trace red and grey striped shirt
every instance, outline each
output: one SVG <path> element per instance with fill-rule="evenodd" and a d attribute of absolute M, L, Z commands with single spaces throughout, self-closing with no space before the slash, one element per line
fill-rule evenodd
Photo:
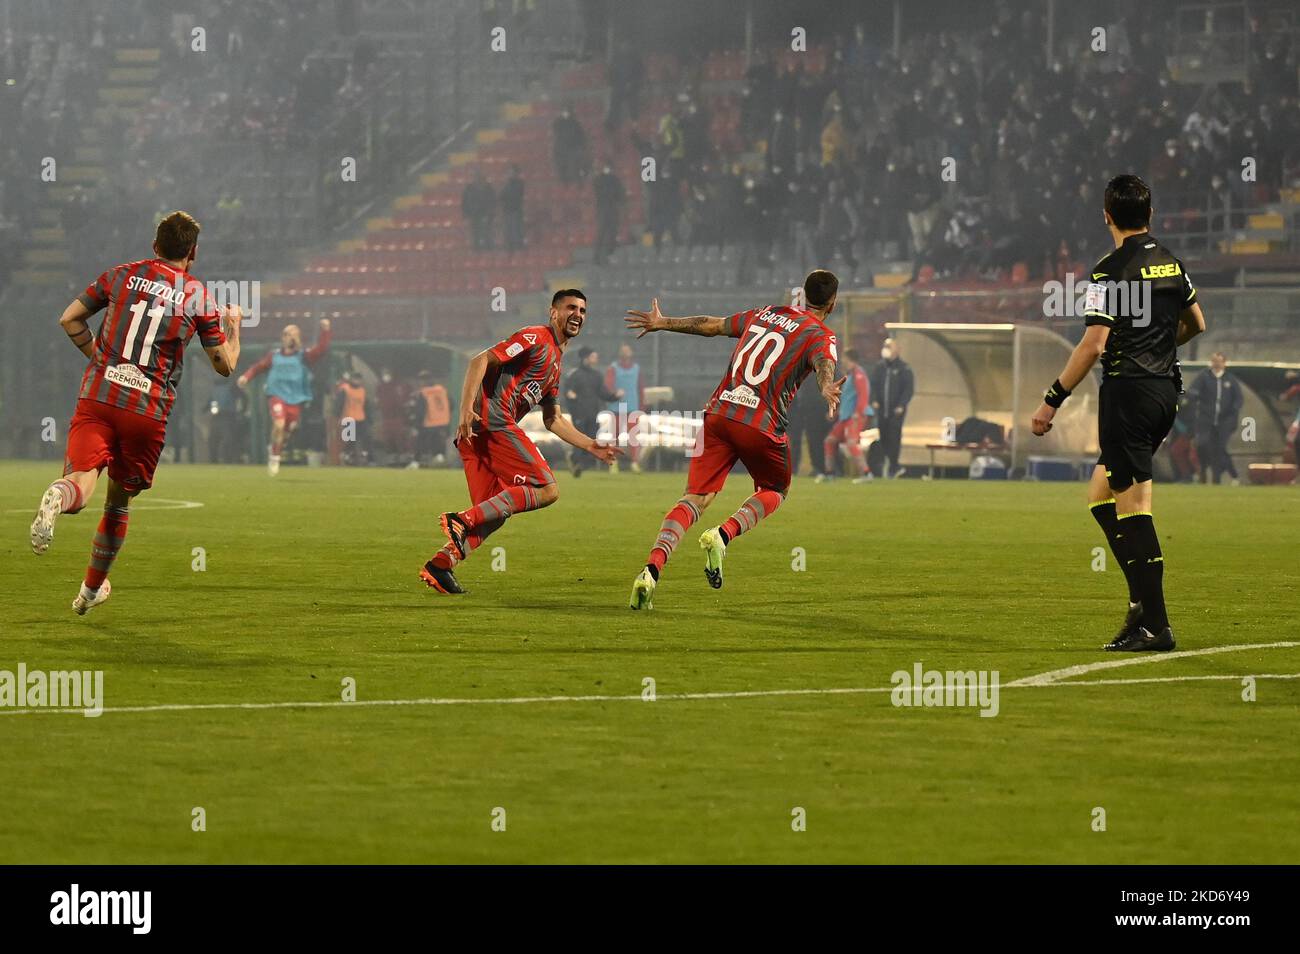
<path fill-rule="evenodd" d="M 835 335 L 815 314 L 802 309 L 786 306 L 768 306 L 736 314 L 727 319 L 727 334 L 741 339 L 734 349 L 727 373 L 705 407 L 705 412 L 717 414 L 754 427 L 772 436 L 782 436 L 786 430 L 789 405 L 800 385 L 820 358 L 838 361 Z"/>
<path fill-rule="evenodd" d="M 483 428 L 489 431 L 505 429 L 515 424 L 536 405 L 557 403 L 561 371 L 561 350 L 552 328 L 548 324 L 523 328 L 489 350 L 502 362 L 499 368 L 489 370 L 485 376 L 479 398 L 478 414 Z"/>
<path fill-rule="evenodd" d="M 77 298 L 92 313 L 107 309 L 94 343 L 94 355 L 84 373 L 79 397 L 119 407 L 164 422 L 170 413 L 181 376 L 184 347 L 197 332 L 204 347 L 220 346 L 226 339 L 220 322 L 221 310 L 198 280 L 156 258 L 118 265 L 106 271 Z"/>

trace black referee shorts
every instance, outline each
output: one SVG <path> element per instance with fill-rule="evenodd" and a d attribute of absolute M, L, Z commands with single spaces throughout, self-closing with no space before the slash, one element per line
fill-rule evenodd
<path fill-rule="evenodd" d="M 1172 379 L 1153 378 L 1112 378 L 1105 380 L 1100 390 L 1098 428 L 1100 451 L 1099 464 L 1104 466 L 1110 488 L 1114 491 L 1123 491 L 1135 483 L 1152 480 L 1152 456 L 1173 427 L 1178 405 L 1178 387 Z"/>

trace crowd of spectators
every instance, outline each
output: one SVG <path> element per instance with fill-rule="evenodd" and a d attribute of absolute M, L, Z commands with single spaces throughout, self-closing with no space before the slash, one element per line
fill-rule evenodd
<path fill-rule="evenodd" d="M 499 221 L 501 236 L 500 247 L 509 252 L 519 251 L 524 245 L 524 204 L 526 187 L 518 166 L 512 164 L 508 176 L 497 192 L 489 182 L 482 167 L 476 169 L 473 178 L 462 188 L 461 211 L 470 228 L 470 246 L 476 250 L 489 250 L 497 247 L 496 228 Z"/>
<path fill-rule="evenodd" d="M 377 50 L 371 40 L 356 33 L 343 14 L 325 16 L 302 0 L 196 0 L 189 9 L 173 12 L 160 42 L 162 53 L 159 93 L 142 105 L 121 111 L 128 121 L 108 127 L 115 142 L 107 150 L 103 228 L 113 232 L 97 239 L 116 248 L 183 196 L 197 208 L 209 239 L 205 259 L 235 273 L 267 259 L 263 240 L 274 242 L 304 231 L 303 221 L 319 211 L 299 194 L 284 194 L 298 183 L 309 190 L 316 167 L 304 158 L 317 154 L 309 147 L 327 132 L 347 138 L 346 122 L 361 120 L 361 105 L 376 74 Z M 203 27 L 205 51 L 193 50 L 195 27 Z M 303 170 L 298 180 L 278 174 L 286 168 Z"/>
<path fill-rule="evenodd" d="M 333 4 L 326 12 L 307 0 L 187 0 L 162 7 L 144 0 L 109 0 L 86 15 L 51 16 L 35 30 L 7 30 L 0 41 L 0 160 L 0 287 L 17 260 L 18 238 L 37 226 L 36 211 L 49 205 L 38 184 L 44 157 L 55 157 L 59 167 L 92 164 L 104 170 L 99 181 L 77 182 L 60 203 L 74 275 L 89 274 L 111 257 L 140 246 L 159 216 L 184 201 L 205 225 L 205 260 L 235 271 L 265 260 L 267 249 L 256 242 L 283 237 L 250 227 L 265 198 L 242 173 L 260 170 L 264 181 L 284 190 L 279 168 L 303 170 L 309 185 L 315 168 L 303 158 L 319 153 L 308 146 L 327 134 L 345 142 L 363 140 L 355 126 L 367 120 L 364 106 L 379 77 L 379 51 L 373 39 L 358 33 L 354 3 Z M 119 64 L 113 58 L 116 49 L 159 49 L 159 75 L 144 82 L 150 93 L 143 103 L 106 101 L 98 94 L 111 67 L 156 65 L 149 61 Z M 295 207 L 308 217 L 318 211 L 296 197 L 276 207 L 270 222 L 284 234 L 312 234 L 291 212 Z M 94 147 L 94 158 L 86 163 L 75 160 L 77 146 Z"/>
<path fill-rule="evenodd" d="M 104 33 L 97 25 L 91 32 L 86 46 L 79 46 L 72 37 L 48 33 L 26 33 L 8 27 L 0 37 L 0 128 L 6 133 L 0 140 L 0 289 L 17 266 L 21 250 L 21 236 L 34 226 L 39 191 L 34 187 L 46 170 L 45 157 L 69 154 L 89 116 L 88 103 L 93 96 L 91 60 L 84 51 L 89 48 L 92 56 L 103 47 Z"/>
<path fill-rule="evenodd" d="M 1108 27 L 1105 53 L 1061 38 L 1051 63 L 1046 60 L 1044 14 L 1001 1 L 980 32 L 941 30 L 910 35 L 894 55 L 885 28 L 860 24 L 838 36 L 822 70 L 807 69 L 797 55 L 756 50 L 740 88 L 739 142 L 712 137 L 707 97 L 698 66 L 682 62 L 671 108 L 658 118 L 642 116 L 646 67 L 631 44 L 618 45 L 609 59 L 607 135 L 630 138 L 641 154 L 656 156 L 658 176 L 644 185 L 648 231 L 654 243 L 738 244 L 742 282 L 778 255 L 805 268 L 815 262 L 853 274 L 864 260 L 911 259 L 914 277 L 928 265 L 938 276 L 1007 276 L 1018 262 L 1025 277 L 1056 273 L 1095 256 L 1101 227 L 1100 196 L 1106 178 L 1125 170 L 1148 176 L 1160 211 L 1180 213 L 1183 226 L 1219 229 L 1243 225 L 1239 210 L 1274 199 L 1289 170 L 1300 171 L 1300 100 L 1297 96 L 1297 41 L 1284 33 L 1254 37 L 1248 83 L 1179 84 L 1170 75 L 1171 34 L 1165 21 L 1136 10 Z M 584 174 L 574 157 L 557 154 L 562 179 Z M 1254 181 L 1242 178 L 1244 156 L 1254 158 Z M 636 132 L 654 127 L 648 140 Z"/>

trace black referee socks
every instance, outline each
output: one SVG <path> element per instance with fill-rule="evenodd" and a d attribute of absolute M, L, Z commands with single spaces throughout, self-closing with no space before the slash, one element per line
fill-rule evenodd
<path fill-rule="evenodd" d="M 1092 515 L 1101 528 L 1108 542 L 1111 551 L 1123 572 L 1128 586 L 1129 600 L 1131 604 L 1140 602 L 1140 597 L 1136 564 L 1130 565 L 1123 546 L 1123 536 L 1120 531 L 1114 499 L 1105 502 L 1093 504 L 1090 508 Z"/>
<path fill-rule="evenodd" d="M 1169 625 L 1163 593 L 1163 557 L 1151 513 L 1140 513 L 1120 515 L 1117 521 L 1123 535 L 1123 547 L 1135 573 L 1143 612 L 1143 626 L 1152 633 L 1158 635 Z"/>

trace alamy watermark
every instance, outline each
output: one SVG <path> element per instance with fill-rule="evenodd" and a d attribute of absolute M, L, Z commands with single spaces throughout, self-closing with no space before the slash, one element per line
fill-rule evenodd
<path fill-rule="evenodd" d="M 896 707 L 979 707 L 981 717 L 997 717 L 1000 707 L 1000 671 L 955 671 L 925 670 L 921 662 L 915 662 L 912 670 L 897 670 L 891 677 L 891 702 Z"/>
<path fill-rule="evenodd" d="M 103 710 L 104 694 L 103 690 L 104 674 L 102 670 L 29 670 L 26 664 L 20 662 L 16 671 L 0 669 L 0 708 L 30 709 L 39 708 L 81 710 L 87 718 L 99 717 Z"/>
<path fill-rule="evenodd" d="M 621 447 L 681 449 L 687 458 L 698 457 L 703 451 L 703 442 L 698 439 L 703 429 L 704 414 L 702 410 L 677 411 L 673 410 L 651 412 L 629 409 L 627 402 L 618 402 L 616 411 L 608 411 L 608 418 L 601 430 L 601 436 L 606 436 Z"/>
<path fill-rule="evenodd" d="M 61 926 L 85 925 L 96 926 L 110 925 L 130 926 L 134 935 L 150 934 L 152 891 L 145 890 L 101 891 L 83 890 L 79 884 L 73 883 L 68 891 L 56 891 L 51 896 L 50 924 Z"/>
<path fill-rule="evenodd" d="M 1091 316 L 1099 316 L 1106 319 L 1129 318 L 1133 328 L 1147 327 L 1152 321 L 1152 293 L 1150 280 L 1120 281 L 1075 281 L 1074 273 L 1067 273 L 1064 281 L 1052 280 L 1045 282 L 1042 289 L 1044 294 L 1043 313 L 1045 318 L 1085 318 Z"/>

